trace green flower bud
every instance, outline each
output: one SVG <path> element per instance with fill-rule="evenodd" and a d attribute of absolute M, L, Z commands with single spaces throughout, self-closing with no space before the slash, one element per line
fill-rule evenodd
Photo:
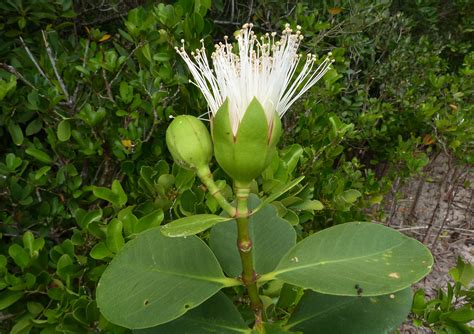
<path fill-rule="evenodd" d="M 208 130 L 204 124 L 194 116 L 186 115 L 180 115 L 173 120 L 166 131 L 166 142 L 169 150 L 175 162 L 181 166 L 188 169 L 196 170 L 207 166 L 212 158 L 212 141 Z"/>
<path fill-rule="evenodd" d="M 254 98 L 249 105 L 239 125 L 235 136 L 232 130 L 229 109 L 229 103 L 227 99 L 217 112 L 212 122 L 211 127 L 214 145 L 214 150 L 216 159 L 222 169 L 238 183 L 249 183 L 261 174 L 269 165 L 276 151 L 276 146 L 281 134 L 281 122 L 276 111 L 273 118 L 269 121 L 262 106 L 258 100 Z"/>

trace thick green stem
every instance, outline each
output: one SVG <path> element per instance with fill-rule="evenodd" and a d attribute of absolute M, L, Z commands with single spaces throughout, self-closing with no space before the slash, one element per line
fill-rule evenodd
<path fill-rule="evenodd" d="M 247 290 L 250 299 L 251 305 L 255 315 L 255 327 L 257 328 L 261 326 L 262 320 L 262 310 L 263 306 L 258 293 L 257 280 L 257 276 L 254 267 L 252 251 L 253 251 L 253 246 L 249 231 L 249 218 L 248 199 L 250 190 L 248 184 L 243 185 L 236 182 L 235 189 L 237 200 L 237 211 L 236 215 L 237 229 L 237 245 L 241 259 L 242 267 L 242 271 L 241 278 L 243 283 Z"/>
<path fill-rule="evenodd" d="M 236 217 L 236 210 L 225 198 L 222 194 L 220 190 L 215 183 L 211 172 L 208 166 L 198 168 L 197 173 L 198 177 L 200 178 L 202 182 L 207 188 L 210 193 L 216 200 L 223 210 L 231 217 Z"/>

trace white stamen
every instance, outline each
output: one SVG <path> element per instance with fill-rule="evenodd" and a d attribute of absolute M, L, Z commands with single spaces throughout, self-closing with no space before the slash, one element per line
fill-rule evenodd
<path fill-rule="evenodd" d="M 258 38 L 252 30 L 253 24 L 245 23 L 236 37 L 239 51 L 233 52 L 233 46 L 228 41 L 228 36 L 224 36 L 224 43 L 215 44 L 215 51 L 211 54 L 212 62 L 212 69 L 208 61 L 203 40 L 201 40 L 201 48 L 191 53 L 191 58 L 183 47 L 176 49 L 187 65 L 194 79 L 193 83 L 201 90 L 209 106 L 208 114 L 211 118 L 228 97 L 229 101 L 232 130 L 236 134 L 240 123 L 251 100 L 256 97 L 264 108 L 269 124 L 273 121 L 275 110 L 281 118 L 296 100 L 314 85 L 329 69 L 334 60 L 330 59 L 331 53 L 318 65 L 316 56 L 308 54 L 300 73 L 295 77 L 296 70 L 302 57 L 297 52 L 303 36 L 300 31 L 301 27 L 297 25 L 295 34 L 289 24 L 285 25 L 281 38 L 276 40 L 276 33 L 266 34 Z"/>

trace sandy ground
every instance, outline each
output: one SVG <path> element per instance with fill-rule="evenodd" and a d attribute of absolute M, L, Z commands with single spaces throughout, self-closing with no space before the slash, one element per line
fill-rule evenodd
<path fill-rule="evenodd" d="M 392 193 L 385 199 L 386 218 L 383 223 L 421 241 L 430 248 L 435 259 L 435 264 L 431 273 L 423 280 L 416 284 L 415 288 L 424 288 L 427 296 L 432 297 L 436 295 L 436 289 L 445 287 L 450 280 L 448 272 L 456 263 L 457 257 L 461 256 L 467 262 L 474 263 L 474 231 L 473 226 L 474 198 L 474 167 L 457 164 L 448 155 L 440 154 L 433 158 L 420 176 L 410 180 L 403 185 L 395 184 Z M 408 322 L 401 329 L 401 333 L 430 333 L 430 331 L 420 328 L 416 328 Z"/>

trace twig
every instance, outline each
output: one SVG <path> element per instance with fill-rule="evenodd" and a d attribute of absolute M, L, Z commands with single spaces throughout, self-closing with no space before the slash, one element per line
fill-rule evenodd
<path fill-rule="evenodd" d="M 440 208 L 441 206 L 441 202 L 444 196 L 443 197 L 443 192 L 447 183 L 448 179 L 452 177 L 451 174 L 451 163 L 448 163 L 448 169 L 446 173 L 446 177 L 442 179 L 442 181 L 439 188 L 439 194 L 436 205 L 429 222 L 428 224 L 428 228 L 425 235 L 423 239 L 423 243 L 427 242 L 430 236 L 431 232 L 434 227 L 434 222 L 437 212 Z M 448 162 L 451 158 L 451 157 L 448 153 Z M 447 215 L 446 214 L 445 219 L 447 219 Z M 442 222 L 445 223 L 445 221 Z"/>
<path fill-rule="evenodd" d="M 148 142 L 151 138 L 159 122 L 158 120 L 158 116 L 156 108 L 153 105 L 152 111 L 153 109 L 153 123 L 151 128 L 145 139 L 141 142 L 144 143 Z M 166 107 L 168 101 L 172 99 L 177 95 L 179 91 L 177 89 L 174 94 L 171 96 L 166 97 L 163 102 L 163 107 Z M 150 99 L 151 104 L 152 102 L 152 96 L 150 92 L 144 84 L 143 87 L 145 91 Z"/>
<path fill-rule="evenodd" d="M 37 88 L 25 78 L 22 74 L 17 71 L 14 67 L 4 63 L 0 63 L 0 68 L 1 68 L 17 77 L 17 79 L 21 80 L 23 82 L 27 85 L 35 90 L 37 90 Z"/>
<path fill-rule="evenodd" d="M 427 230 L 424 237 L 422 241 L 424 243 L 426 243 L 429 238 L 431 231 L 434 226 L 434 221 L 438 210 L 439 210 L 442 198 L 443 198 L 443 190 L 445 182 L 445 178 L 439 187 L 439 194 L 437 202 L 430 219 Z"/>
<path fill-rule="evenodd" d="M 87 61 L 87 57 L 89 49 L 90 44 L 90 40 L 87 40 L 84 53 L 82 67 L 84 68 L 86 64 Z M 76 100 L 77 102 L 77 97 L 81 84 L 78 82 L 73 94 L 72 101 L 73 101 L 75 105 Z M 80 74 L 80 78 L 82 79 L 84 75 L 84 74 L 82 71 Z"/>
<path fill-rule="evenodd" d="M 155 130 L 158 123 L 158 116 L 156 108 L 154 106 L 152 107 L 153 113 L 153 122 L 149 132 L 146 137 L 143 141 L 143 143 L 147 142 L 151 139 L 152 135 Z"/>
<path fill-rule="evenodd" d="M 408 215 L 408 219 L 411 221 L 413 221 L 417 220 L 415 213 L 419 199 L 421 195 L 423 188 L 425 182 L 423 177 L 421 175 L 419 181 L 419 182 L 415 196 L 414 200 L 413 201 Z"/>
<path fill-rule="evenodd" d="M 423 176 L 420 176 L 419 185 L 418 183 L 417 191 L 408 215 L 409 220 L 417 220 L 416 214 L 415 214 L 418 202 L 420 197 L 423 190 L 423 187 L 425 183 Z M 429 164 L 424 170 L 425 173 L 429 173 L 432 169 L 440 154 L 440 152 L 437 152 L 433 158 L 431 160 Z"/>
<path fill-rule="evenodd" d="M 217 20 L 212 21 L 216 24 L 229 25 L 240 26 L 243 25 L 239 22 L 229 21 Z"/>
<path fill-rule="evenodd" d="M 407 227 L 401 228 L 394 227 L 394 229 L 400 232 L 408 231 L 419 230 L 427 229 L 430 226 L 415 226 L 411 227 Z M 452 231 L 457 231 L 462 232 L 467 235 L 474 235 L 474 231 L 467 229 L 452 227 L 447 227 L 444 229 Z"/>
<path fill-rule="evenodd" d="M 113 86 L 114 83 L 118 78 L 120 74 L 125 66 L 127 62 L 138 49 L 146 44 L 145 42 L 140 42 L 130 53 L 122 64 L 120 68 L 113 79 L 110 82 L 110 86 Z"/>
<path fill-rule="evenodd" d="M 392 201 L 391 203 L 389 217 L 387 224 L 387 226 L 390 226 L 392 222 L 393 218 L 395 214 L 396 206 L 397 202 L 396 198 L 396 194 L 398 190 L 400 182 L 400 177 L 397 177 L 395 180 L 391 190 Z"/>
<path fill-rule="evenodd" d="M 102 76 L 104 80 L 106 88 L 107 96 L 107 98 L 111 101 L 115 103 L 111 89 L 111 84 L 108 82 L 106 74 L 105 69 L 102 69 Z"/>
<path fill-rule="evenodd" d="M 45 47 L 54 72 L 56 77 L 63 92 L 69 104 L 71 103 L 70 97 L 65 84 L 60 75 L 56 65 L 56 61 L 52 51 L 49 45 L 45 31 L 42 30 L 42 34 L 44 42 Z"/>
<path fill-rule="evenodd" d="M 28 55 L 30 59 L 33 63 L 42 77 L 50 84 L 51 84 L 51 82 L 42 69 L 39 65 L 35 58 L 27 46 L 21 36 L 19 38 Z"/>
<path fill-rule="evenodd" d="M 456 184 L 461 175 L 463 175 L 467 168 L 468 167 L 464 167 L 462 171 L 457 175 L 456 174 L 457 168 L 453 173 L 453 175 L 450 189 L 448 191 L 446 196 L 447 198 L 446 199 L 448 203 L 445 216 L 436 236 L 431 246 L 432 247 L 434 247 L 448 220 L 448 219 L 453 202 L 456 195 L 456 191 L 455 191 L 457 188 Z"/>
<path fill-rule="evenodd" d="M 254 1 L 252 0 L 250 0 L 249 8 L 248 19 L 247 17 L 247 22 L 250 22 L 252 14 Z"/>

